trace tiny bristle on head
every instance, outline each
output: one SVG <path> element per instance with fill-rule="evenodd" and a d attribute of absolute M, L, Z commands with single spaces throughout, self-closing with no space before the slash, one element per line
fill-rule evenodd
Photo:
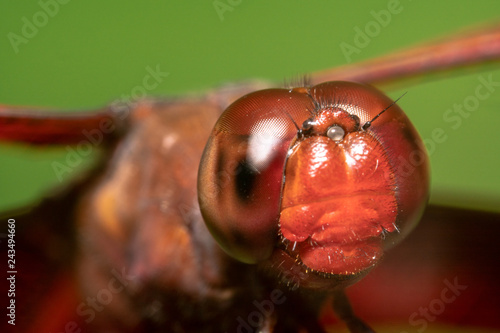
<path fill-rule="evenodd" d="M 321 96 L 318 101 L 318 105 L 320 109 L 332 107 L 336 107 L 340 105 L 348 105 L 353 104 L 353 101 L 348 97 L 350 96 L 334 95 L 330 95 L 326 96 Z"/>
<path fill-rule="evenodd" d="M 311 83 L 310 76 L 306 75 L 297 75 L 289 77 L 288 77 L 284 79 L 284 88 L 288 89 L 300 87 L 310 87 Z"/>

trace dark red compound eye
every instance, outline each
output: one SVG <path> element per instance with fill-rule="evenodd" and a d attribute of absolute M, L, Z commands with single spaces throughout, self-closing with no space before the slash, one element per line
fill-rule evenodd
<path fill-rule="evenodd" d="M 374 266 L 380 259 L 385 248 L 398 242 L 417 224 L 427 201 L 429 177 L 427 156 L 417 132 L 398 105 L 373 87 L 349 82 L 328 82 L 309 88 L 263 90 L 244 96 L 231 105 L 219 119 L 208 142 L 200 165 L 198 187 L 201 210 L 210 231 L 225 251 L 238 260 L 249 263 L 263 263 L 280 274 L 294 266 L 299 267 L 303 277 L 313 275 L 309 280 L 337 277 L 341 280 L 358 277 Z M 378 118 L 374 119 L 383 109 L 387 109 Z M 362 126 L 373 120 L 370 126 Z"/>

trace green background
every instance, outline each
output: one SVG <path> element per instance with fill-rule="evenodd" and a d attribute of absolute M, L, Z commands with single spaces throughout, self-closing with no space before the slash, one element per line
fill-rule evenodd
<path fill-rule="evenodd" d="M 54 0 L 25 2 L 4 0 L 0 4 L 0 104 L 41 106 L 59 109 L 90 109 L 99 107 L 130 93 L 134 87 L 141 85 L 149 66 L 170 73 L 150 94 L 156 96 L 170 96 L 206 90 L 219 84 L 253 78 L 272 79 L 280 84 L 284 78 L 344 64 L 346 60 L 339 46 L 342 42 L 353 44 L 356 26 L 362 29 L 374 19 L 371 13 L 386 9 L 390 1 L 353 2 L 349 1 L 221 1 L 232 8 L 219 16 L 212 1 L 120 1 L 72 0 L 60 5 L 44 23 L 41 3 L 54 3 Z M 445 111 L 474 93 L 480 75 L 486 76 L 491 73 L 495 82 L 500 82 L 499 65 L 460 72 L 421 81 L 416 85 L 402 87 L 386 92 L 395 99 L 404 91 L 409 92 L 399 103 L 413 121 L 423 138 L 430 138 L 434 128 L 442 128 L 447 136 L 446 142 L 437 145 L 431 156 L 432 170 L 432 202 L 465 207 L 500 211 L 500 89 L 494 91 L 456 130 L 442 119 Z M 400 0 L 401 10 L 360 53 L 352 56 L 354 62 L 367 59 L 464 29 L 469 26 L 499 20 L 500 1 L 476 1 L 472 2 Z M 61 184 L 50 166 L 54 160 L 64 161 L 65 149 L 41 148 L 1 144 L 0 149 L 0 210 L 28 203 Z M 26 21 L 39 23 L 38 32 L 18 46 L 17 54 L 9 39 L 9 32 L 21 36 Z"/>

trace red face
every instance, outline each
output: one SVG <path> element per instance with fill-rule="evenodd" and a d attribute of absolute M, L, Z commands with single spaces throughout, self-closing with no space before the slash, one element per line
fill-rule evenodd
<path fill-rule="evenodd" d="M 198 186 L 200 206 L 207 225 L 215 238 L 227 253 L 239 260 L 250 263 L 260 263 L 279 276 L 313 287 L 336 287 L 338 281 L 351 281 L 365 273 L 379 261 L 386 246 L 391 245 L 403 238 L 418 222 L 426 202 L 429 182 L 427 157 L 419 136 L 402 110 L 387 97 L 373 87 L 347 82 L 328 82 L 310 88 L 272 89 L 255 92 L 241 98 L 230 106 L 219 119 L 207 144 L 200 166 Z M 373 119 L 385 109 L 377 119 Z"/>

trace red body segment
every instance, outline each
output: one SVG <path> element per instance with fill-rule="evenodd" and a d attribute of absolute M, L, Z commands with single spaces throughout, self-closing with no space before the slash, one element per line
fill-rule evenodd
<path fill-rule="evenodd" d="M 112 107 L 92 112 L 73 113 L 65 112 L 52 112 L 44 110 L 33 110 L 29 108 L 15 107 L 0 105 L 0 140 L 5 141 L 18 142 L 22 142 L 39 145 L 68 144 L 74 144 L 91 141 L 95 145 L 105 142 L 104 137 L 109 138 L 116 138 L 121 134 L 126 127 L 128 114 L 123 112 L 114 111 Z"/>
<path fill-rule="evenodd" d="M 380 258 L 383 252 L 379 235 L 385 231 L 391 232 L 395 230 L 397 206 L 390 166 L 380 144 L 370 136 L 363 133 L 351 133 L 344 143 L 337 144 L 327 137 L 311 137 L 295 146 L 287 164 L 280 223 L 283 236 L 293 244 L 288 247 L 296 247 L 295 252 L 307 267 L 321 272 L 335 274 L 352 274 L 373 266 Z"/>

